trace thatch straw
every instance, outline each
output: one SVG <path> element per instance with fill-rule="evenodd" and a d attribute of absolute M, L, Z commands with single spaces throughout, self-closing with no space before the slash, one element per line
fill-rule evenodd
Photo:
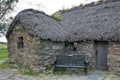
<path fill-rule="evenodd" d="M 103 3 L 103 1 L 101 4 L 92 6 L 86 6 L 83 8 L 79 7 L 66 12 L 62 14 L 62 19 L 61 23 L 65 26 L 65 31 L 69 34 L 69 38 L 68 40 L 72 41 L 89 40 L 113 40 L 115 41 L 120 40 L 120 1 L 118 0 L 108 0 L 108 4 L 107 1 Z"/>
<path fill-rule="evenodd" d="M 48 39 L 56 41 L 64 41 L 66 37 L 65 36 L 65 32 L 61 26 L 60 23 L 59 23 L 55 20 L 49 16 L 45 14 L 42 12 L 37 11 L 32 9 L 26 9 L 28 10 L 24 10 L 17 15 L 11 25 L 9 29 L 8 30 L 6 37 L 8 38 L 10 34 L 12 31 L 12 30 L 17 23 L 18 23 L 23 26 L 20 27 L 24 27 L 24 28 L 27 32 L 31 34 L 39 37 L 43 39 Z"/>
<path fill-rule="evenodd" d="M 55 41 L 72 41 L 70 42 L 85 40 L 103 40 L 108 41 L 106 40 L 120 41 L 120 1 L 118 0 L 108 0 L 104 1 L 105 0 L 101 1 L 97 4 L 91 5 L 91 4 L 86 5 L 83 7 L 79 7 L 66 12 L 61 15 L 62 17 L 62 21 L 60 22 L 58 22 L 49 16 L 43 13 L 32 9 L 24 10 L 17 15 L 8 30 L 6 37 L 9 38 L 9 36 L 17 22 L 18 22 L 24 27 L 27 32 L 33 35 L 35 35 L 43 39 L 49 39 Z"/>

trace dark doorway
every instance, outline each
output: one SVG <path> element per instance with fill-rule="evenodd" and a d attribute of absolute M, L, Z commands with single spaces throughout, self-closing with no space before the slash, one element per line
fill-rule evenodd
<path fill-rule="evenodd" d="M 95 41 L 95 65 L 97 69 L 103 70 L 107 70 L 107 58 L 108 46 L 108 42 L 106 41 Z"/>

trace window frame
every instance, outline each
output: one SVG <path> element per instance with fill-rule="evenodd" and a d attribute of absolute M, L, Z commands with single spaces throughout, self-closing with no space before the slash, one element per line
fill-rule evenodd
<path fill-rule="evenodd" d="M 18 37 L 18 44 L 17 42 L 18 46 L 18 50 L 19 49 L 25 48 L 24 47 L 23 37 Z"/>

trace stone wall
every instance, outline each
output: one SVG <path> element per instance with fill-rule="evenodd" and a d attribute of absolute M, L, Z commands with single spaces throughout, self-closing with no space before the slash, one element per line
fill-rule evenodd
<path fill-rule="evenodd" d="M 90 65 L 89 67 L 95 68 L 95 62 L 94 41 L 85 41 L 77 42 L 77 51 L 74 51 L 70 48 L 72 48 L 72 44 L 70 42 L 66 43 L 62 42 L 58 42 L 47 40 L 43 40 L 38 37 L 37 37 L 33 35 L 28 34 L 18 23 L 15 28 L 13 30 L 10 36 L 9 37 L 8 41 L 9 59 L 8 61 L 12 63 L 16 64 L 20 66 L 24 66 L 29 68 L 37 72 L 41 72 L 41 71 L 45 70 L 45 67 L 48 66 L 52 65 L 54 60 L 55 60 L 55 55 L 64 54 L 82 54 L 86 56 L 86 61 L 87 59 L 90 63 Z M 110 71 L 120 71 L 120 42 L 110 42 L 109 40 L 108 45 L 108 62 L 107 60 L 108 66 Z M 19 49 L 18 46 L 18 37 L 23 37 L 24 47 L 25 48 Z"/>
<path fill-rule="evenodd" d="M 48 66 L 52 65 L 54 60 L 55 60 L 55 55 L 64 54 L 82 54 L 86 55 L 87 60 L 91 61 L 91 63 L 94 63 L 93 52 L 93 42 L 78 42 L 77 47 L 77 51 L 72 51 L 71 46 L 72 48 L 71 43 L 68 43 L 67 47 L 64 42 L 57 42 L 53 41 L 55 42 L 48 40 L 43 40 L 38 37 L 28 34 L 18 23 L 15 28 L 13 30 L 8 40 L 9 59 L 9 62 L 16 64 L 20 66 L 24 66 L 34 70 L 34 71 L 39 72 L 43 71 L 44 70 L 46 66 Z M 19 49 L 18 46 L 18 37 L 23 37 L 24 47 L 25 48 Z"/>
<path fill-rule="evenodd" d="M 81 54 L 85 55 L 87 61 L 89 61 L 89 67 L 95 68 L 95 60 L 94 47 L 94 42 L 92 41 L 84 41 L 86 42 L 81 41 L 83 42 L 78 42 L 78 46 L 77 49 L 78 47 L 77 52 L 79 53 L 83 53 Z"/>
<path fill-rule="evenodd" d="M 9 59 L 8 61 L 12 63 L 16 64 L 20 66 L 24 66 L 34 70 L 34 71 L 39 72 L 44 70 L 46 66 L 48 66 L 53 63 L 54 59 L 55 59 L 54 55 L 56 55 L 62 52 L 62 51 L 64 47 L 64 43 L 58 43 L 56 42 L 52 43 L 51 41 L 47 40 L 43 40 L 39 38 L 29 34 L 21 27 L 19 27 L 21 26 L 17 24 L 15 28 L 13 30 L 8 40 L 8 45 L 9 55 Z M 18 39 L 19 37 L 23 37 L 24 47 L 24 48 L 19 49 L 18 46 Z"/>
<path fill-rule="evenodd" d="M 108 66 L 110 71 L 116 71 L 114 72 L 120 71 L 120 42 L 109 42 L 108 45 Z"/>

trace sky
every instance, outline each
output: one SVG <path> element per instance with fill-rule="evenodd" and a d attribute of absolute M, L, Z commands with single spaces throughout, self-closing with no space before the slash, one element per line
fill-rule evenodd
<path fill-rule="evenodd" d="M 74 6 L 79 6 L 81 4 L 85 4 L 90 3 L 95 1 L 95 2 L 99 0 L 19 0 L 19 2 L 18 2 L 14 11 L 12 14 L 13 15 L 15 15 L 19 12 L 24 9 L 30 8 L 34 8 L 33 9 L 42 11 L 49 15 L 53 14 L 54 13 L 59 10 L 66 9 L 68 9 Z"/>

